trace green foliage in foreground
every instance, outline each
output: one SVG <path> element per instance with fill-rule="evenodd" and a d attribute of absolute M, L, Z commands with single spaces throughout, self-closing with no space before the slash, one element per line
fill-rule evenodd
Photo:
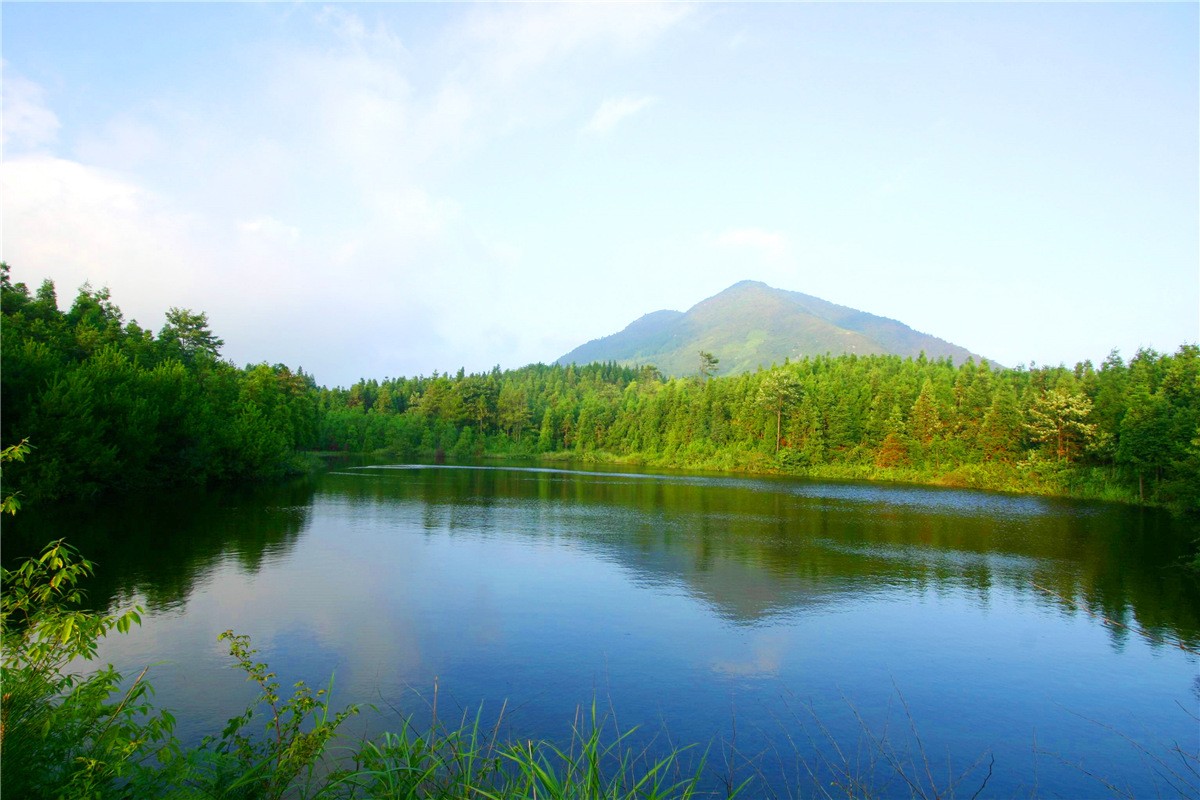
<path fill-rule="evenodd" d="M 173 721 L 169 714 L 155 712 L 147 701 L 148 686 L 140 677 L 122 691 L 121 677 L 110 667 L 87 674 L 67 671 L 72 664 L 92 661 L 99 639 L 114 629 L 123 631 L 139 620 L 136 608 L 119 615 L 97 615 L 69 609 L 81 599 L 76 583 L 91 572 L 91 566 L 60 541 L 50 544 L 40 556 L 3 575 L 2 611 L 3 655 L 0 678 L 3 688 L 0 730 L 0 751 L 3 757 L 2 787 L 6 795 L 17 797 L 86 797 L 95 795 L 96 787 L 129 775 L 160 748 L 169 746 L 169 734 Z"/>

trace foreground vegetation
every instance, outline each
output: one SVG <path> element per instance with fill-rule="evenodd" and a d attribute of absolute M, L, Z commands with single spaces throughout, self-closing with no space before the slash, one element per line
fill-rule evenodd
<path fill-rule="evenodd" d="M 39 458 L 13 469 L 7 481 L 32 500 L 177 483 L 263 478 L 306 468 L 298 450 L 381 452 L 406 460 L 485 457 L 566 458 L 725 471 L 776 472 L 827 478 L 878 479 L 1107 499 L 1200 512 L 1200 347 L 1185 343 L 1172 355 L 1142 349 L 1127 363 L 1114 351 L 1102 364 L 998 369 L 985 362 L 845 356 L 808 358 L 747 374 L 713 377 L 720 354 L 700 353 L 696 378 L 665 379 L 654 367 L 533 365 L 509 371 L 360 381 L 347 388 L 319 388 L 311 377 L 280 364 L 236 367 L 220 359 L 221 340 L 209 330 L 205 314 L 172 308 L 158 336 L 125 319 L 106 291 L 83 286 L 68 312 L 59 311 L 54 286 L 48 280 L 35 292 L 9 280 L 7 267 L 1 267 L 0 288 L 3 324 L 2 440 L 9 443 L 28 438 L 39 447 Z"/>

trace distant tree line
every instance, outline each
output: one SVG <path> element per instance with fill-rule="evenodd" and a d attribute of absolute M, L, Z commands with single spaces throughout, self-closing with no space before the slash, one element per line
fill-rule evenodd
<path fill-rule="evenodd" d="M 290 469 L 297 449 L 379 452 L 404 460 L 498 456 L 618 460 L 661 466 L 898 480 L 1153 503 L 1200 511 L 1200 347 L 1187 343 L 1170 355 L 1142 349 L 1127 363 L 1114 351 L 1102 364 L 996 369 L 984 361 L 844 355 L 807 358 L 747 374 L 711 377 L 720 354 L 701 353 L 697 377 L 667 379 L 654 366 L 536 364 L 512 370 L 359 381 L 348 388 L 318 388 L 309 376 L 281 365 L 237 368 L 219 358 L 220 345 L 203 314 L 172 308 L 158 337 L 123 318 L 106 291 L 83 286 L 69 311 L 60 313 L 49 281 L 32 295 L 23 284 L 10 284 L 6 267 L 3 274 L 3 442 L 29 439 L 38 450 L 26 463 L 13 466 L 14 480 L 31 496 L 58 496 L 111 488 L 277 475 Z"/>
<path fill-rule="evenodd" d="M 654 367 L 533 365 L 515 370 L 377 381 L 363 380 L 346 389 L 320 389 L 321 447 L 359 451 L 385 450 L 404 458 L 568 454 L 586 459 L 612 458 L 662 466 L 908 480 L 1021 491 L 1072 494 L 1197 508 L 1200 503 L 1200 349 L 1189 343 L 1170 356 L 1142 349 L 1127 364 L 1115 351 L 1100 365 L 995 369 L 987 363 L 877 356 L 820 356 L 736 376 L 665 379 Z"/>

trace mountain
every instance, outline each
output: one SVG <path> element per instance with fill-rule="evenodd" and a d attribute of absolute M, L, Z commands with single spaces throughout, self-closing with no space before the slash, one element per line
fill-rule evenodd
<path fill-rule="evenodd" d="M 827 354 L 891 354 L 916 357 L 923 351 L 931 360 L 949 356 L 958 364 L 975 355 L 964 348 L 913 329 L 900 322 L 842 306 L 806 294 L 778 289 L 747 279 L 683 312 L 662 309 L 642 316 L 620 332 L 582 344 L 556 361 L 560 364 L 614 361 L 625 364 L 654 364 L 666 375 L 680 376 L 698 372 L 700 350 L 708 351 L 720 359 L 719 374 L 744 372 L 790 359 Z"/>

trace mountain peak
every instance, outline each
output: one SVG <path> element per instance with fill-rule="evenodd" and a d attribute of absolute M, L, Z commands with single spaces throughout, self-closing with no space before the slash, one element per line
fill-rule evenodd
<path fill-rule="evenodd" d="M 773 289 L 765 283 L 760 281 L 749 279 L 744 279 L 732 285 L 719 294 L 723 294 L 746 288 Z"/>
<path fill-rule="evenodd" d="M 914 330 L 902 323 L 800 293 L 774 288 L 760 281 L 742 280 L 684 312 L 661 310 L 643 315 L 618 333 L 585 343 L 557 360 L 561 364 L 612 361 L 631 364 L 654 364 L 667 375 L 680 376 L 696 372 L 698 351 L 705 350 L 721 359 L 721 374 L 739 373 L 791 359 L 828 354 L 890 354 L 915 357 L 922 351 L 930 358 L 950 357 L 959 363 L 974 355 L 960 346 Z"/>

